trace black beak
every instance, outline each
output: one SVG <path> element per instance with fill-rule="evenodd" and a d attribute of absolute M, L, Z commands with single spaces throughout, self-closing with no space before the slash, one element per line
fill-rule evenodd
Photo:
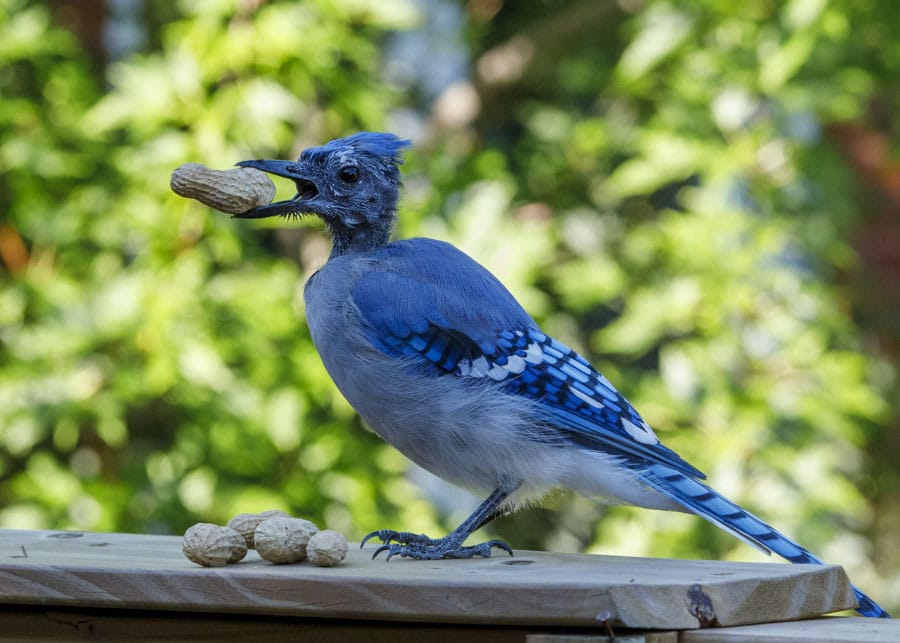
<path fill-rule="evenodd" d="M 268 205 L 255 208 L 239 214 L 233 215 L 234 218 L 264 218 L 274 216 L 286 216 L 307 213 L 305 201 L 318 196 L 319 192 L 314 182 L 308 178 L 300 163 L 291 161 L 258 159 L 238 162 L 236 166 L 254 168 L 278 176 L 288 178 L 294 181 L 297 187 L 297 193 L 293 199 L 285 201 L 275 202 Z"/>

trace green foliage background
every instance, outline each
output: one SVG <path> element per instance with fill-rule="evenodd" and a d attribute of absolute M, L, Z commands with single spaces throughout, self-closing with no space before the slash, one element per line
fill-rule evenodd
<path fill-rule="evenodd" d="M 407 461 L 364 428 L 327 378 L 303 324 L 302 282 L 327 254 L 327 240 L 316 224 L 238 223 L 168 192 L 171 169 L 191 160 L 222 168 L 247 157 L 295 158 L 301 148 L 361 129 L 385 129 L 400 110 L 417 110 L 426 123 L 408 160 L 399 234 L 442 237 L 459 245 L 498 274 L 547 330 L 583 352 L 637 405 L 665 442 L 709 474 L 713 485 L 847 571 L 887 607 L 900 608 L 900 504 L 896 400 L 900 311 L 857 239 L 875 215 L 900 207 L 847 148 L 847 133 L 879 134 L 880 163 L 891 170 L 900 122 L 888 107 L 875 119 L 872 105 L 897 105 L 900 55 L 886 3 L 843 0 L 545 3 L 459 2 L 467 23 L 459 39 L 471 61 L 470 73 L 433 101 L 385 72 L 385 47 L 394 33 L 420 30 L 427 21 L 421 6 L 397 0 L 274 2 L 239 0 L 145 4 L 147 47 L 110 66 L 97 61 L 46 2 L 0 1 L 0 526 L 178 533 L 197 520 L 223 522 L 238 512 L 281 507 L 356 536 L 387 525 L 440 534 L 471 508 L 472 498 L 441 511 L 409 476 Z M 514 546 L 649 555 L 762 560 L 755 552 L 697 518 L 622 508 L 605 509 L 562 493 L 491 528 Z"/>

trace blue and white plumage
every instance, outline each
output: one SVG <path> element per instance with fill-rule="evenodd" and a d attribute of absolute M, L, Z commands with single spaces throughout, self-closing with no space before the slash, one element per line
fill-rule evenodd
<path fill-rule="evenodd" d="M 389 134 L 362 133 L 304 151 L 297 162 L 262 160 L 239 163 L 294 180 L 298 190 L 294 199 L 251 210 L 243 218 L 310 213 L 320 216 L 332 234 L 333 246 L 328 262 L 308 280 L 304 294 L 311 336 L 332 379 L 365 421 L 382 437 L 422 467 L 451 482 L 490 495 L 463 524 L 443 539 L 387 530 L 370 533 L 385 543 L 377 552 L 423 559 L 489 555 L 493 546 L 512 552 L 501 540 L 466 546 L 462 544 L 474 530 L 517 504 L 558 487 L 568 487 L 596 499 L 657 509 L 694 512 L 763 551 L 777 553 L 792 562 L 822 564 L 818 558 L 704 484 L 705 475 L 662 444 L 650 427 L 613 385 L 576 352 L 544 333 L 492 273 L 450 244 L 425 238 L 389 242 L 398 197 L 401 151 L 408 143 Z M 873 600 L 854 587 L 864 616 L 888 616 Z"/>

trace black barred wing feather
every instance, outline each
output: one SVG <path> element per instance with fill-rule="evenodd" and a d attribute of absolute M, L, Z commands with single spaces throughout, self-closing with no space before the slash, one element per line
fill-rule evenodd
<path fill-rule="evenodd" d="M 703 478 L 703 474 L 661 443 L 647 423 L 608 380 L 572 349 L 537 330 L 502 331 L 490 342 L 478 342 L 458 331 L 430 325 L 418 332 L 409 331 L 404 337 L 392 334 L 380 335 L 373 343 L 388 355 L 419 358 L 426 373 L 435 376 L 456 376 L 469 379 L 494 382 L 505 391 L 537 401 L 545 424 L 555 427 L 563 438 L 582 447 L 622 456 L 627 465 L 643 467 L 651 463 L 660 463 L 692 477 Z"/>
<path fill-rule="evenodd" d="M 650 463 L 664 464 L 690 476 L 704 478 L 703 474 L 661 443 L 648 424 L 610 382 L 575 351 L 537 329 L 500 332 L 495 342 L 497 352 L 462 360 L 456 366 L 456 373 L 462 377 L 489 378 L 502 384 L 506 391 L 537 401 L 546 421 L 557 428 L 568 440 L 583 447 L 622 456 L 627 465 L 642 467 Z"/>

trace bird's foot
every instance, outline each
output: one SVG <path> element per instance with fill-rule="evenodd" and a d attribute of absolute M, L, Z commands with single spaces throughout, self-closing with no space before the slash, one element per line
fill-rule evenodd
<path fill-rule="evenodd" d="M 367 535 L 361 542 L 362 547 L 369 539 L 377 537 L 384 544 L 373 553 L 373 559 L 383 552 L 387 552 L 387 560 L 396 555 L 421 560 L 433 560 L 445 558 L 471 558 L 475 556 L 490 557 L 494 547 L 505 551 L 512 556 L 513 552 L 509 545 L 500 540 L 490 540 L 470 546 L 462 546 L 459 538 L 452 534 L 440 539 L 434 539 L 422 534 L 416 534 L 409 532 L 398 532 L 391 530 L 378 530 Z"/>
<path fill-rule="evenodd" d="M 415 543 L 425 545 L 434 545 L 440 542 L 440 539 L 433 539 L 424 534 L 417 534 L 410 532 L 400 532 L 388 529 L 372 531 L 364 537 L 360 544 L 361 549 L 371 538 L 378 538 L 383 544 L 392 543 L 406 544 Z"/>

